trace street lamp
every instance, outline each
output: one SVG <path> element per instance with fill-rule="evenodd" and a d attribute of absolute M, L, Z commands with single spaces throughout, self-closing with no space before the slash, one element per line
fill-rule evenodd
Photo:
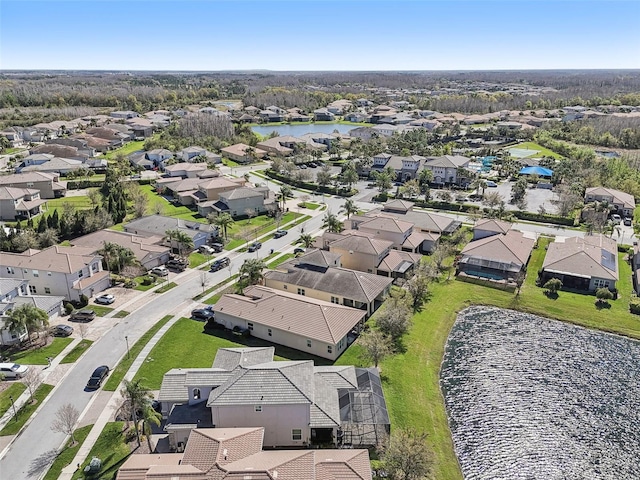
<path fill-rule="evenodd" d="M 9 396 L 11 403 L 14 415 L 14 420 L 17 421 L 17 414 L 16 412 L 14 400 L 12 396 L 11 395 Z"/>
<path fill-rule="evenodd" d="M 127 357 L 129 360 L 130 356 L 130 353 L 128 341 L 128 336 L 124 336 L 127 348 Z"/>

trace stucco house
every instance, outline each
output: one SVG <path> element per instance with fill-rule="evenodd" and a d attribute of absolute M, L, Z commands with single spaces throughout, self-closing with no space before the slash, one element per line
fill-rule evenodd
<path fill-rule="evenodd" d="M 56 173 L 34 172 L 26 172 L 28 173 L 12 174 L 13 175 L 0 176 L 0 186 L 7 187 L 12 187 L 26 189 L 34 189 L 39 190 L 41 199 L 48 199 L 64 197 L 66 193 L 66 182 L 60 182 L 60 175 Z"/>
<path fill-rule="evenodd" d="M 470 159 L 466 157 L 458 155 L 445 155 L 438 157 L 428 157 L 422 168 L 431 170 L 433 175 L 433 183 L 444 185 L 452 185 L 450 184 L 462 185 L 469 182 L 473 173 L 468 170 Z"/>
<path fill-rule="evenodd" d="M 413 202 L 406 200 L 393 200 L 384 204 L 382 209 L 374 209 L 366 214 L 370 216 L 381 214 L 393 217 L 414 224 L 414 231 L 418 230 L 425 233 L 437 234 L 437 239 L 442 234 L 451 234 L 461 227 L 461 222 L 452 218 L 430 212 L 426 210 L 416 210 Z"/>
<path fill-rule="evenodd" d="M 204 480 L 214 479 L 219 480 L 247 479 L 314 480 L 371 480 L 372 476 L 368 451 L 364 449 L 334 449 L 262 450 L 265 433 L 265 427 L 249 427 L 245 428 L 201 428 L 191 431 L 185 446 L 180 446 L 184 453 L 146 454 L 131 455 L 119 469 L 116 480 L 175 480 L 179 479 Z"/>
<path fill-rule="evenodd" d="M 253 215 L 258 215 L 277 208 L 275 197 L 273 193 L 266 187 L 257 187 L 252 188 L 244 187 L 240 187 L 232 190 L 219 193 L 219 200 L 214 203 L 210 203 L 199 205 L 199 211 L 203 215 L 208 212 L 223 213 L 228 213 L 233 217 L 239 217 L 249 215 L 249 211 Z"/>
<path fill-rule="evenodd" d="M 584 199 L 585 203 L 588 203 L 596 201 L 601 202 L 606 202 L 610 205 L 615 207 L 617 213 L 624 217 L 633 217 L 634 210 L 636 205 L 634 196 L 618 190 L 602 187 L 591 187 L 586 189 Z"/>
<path fill-rule="evenodd" d="M 542 268 L 541 279 L 543 283 L 550 278 L 559 278 L 563 283 L 563 288 L 568 288 L 593 292 L 599 288 L 608 288 L 613 291 L 619 278 L 617 247 L 616 241 L 601 234 L 596 234 L 583 237 L 557 238 L 553 243 L 549 244 Z"/>
<path fill-rule="evenodd" d="M 46 200 L 41 199 L 39 190 L 30 188 L 0 187 L 0 220 L 11 220 L 33 218 L 41 213 L 41 208 L 46 202 Z"/>
<path fill-rule="evenodd" d="M 211 368 L 179 368 L 168 371 L 164 376 L 158 398 L 161 403 L 170 445 L 175 449 L 185 444 L 191 431 L 209 427 L 223 428 L 238 427 L 264 427 L 264 447 L 307 447 L 311 445 L 375 445 L 389 429 L 389 420 L 379 375 L 377 369 L 362 369 L 351 366 L 314 366 L 313 360 L 291 361 L 274 361 L 274 347 L 255 348 L 219 348 Z"/>
<path fill-rule="evenodd" d="M 269 270 L 264 273 L 264 280 L 265 286 L 287 292 L 304 292 L 304 296 L 337 304 L 364 310 L 368 316 L 374 313 L 389 293 L 392 280 L 386 277 L 342 268 L 339 255 L 323 250 L 313 250 L 299 257 L 283 263 L 273 270 Z"/>
<path fill-rule="evenodd" d="M 217 236 L 217 227 L 208 224 L 196 222 L 190 222 L 173 217 L 169 217 L 158 215 L 149 215 L 134 220 L 124 225 L 124 231 L 130 233 L 141 236 L 161 238 L 160 244 L 165 245 L 169 245 L 166 232 L 170 230 L 178 230 L 190 237 L 194 245 L 194 250 L 206 244 L 210 238 Z M 177 248 L 177 244 L 174 242 L 171 248 Z"/>
<path fill-rule="evenodd" d="M 252 147 L 243 143 L 239 143 L 221 149 L 221 154 L 225 157 L 240 163 L 251 163 L 263 158 L 267 153 L 266 151 L 259 148 Z"/>
<path fill-rule="evenodd" d="M 476 221 L 473 228 L 473 240 L 477 240 L 483 238 L 496 235 L 505 234 L 510 231 L 513 225 L 512 223 L 492 218 L 484 218 Z"/>
<path fill-rule="evenodd" d="M 414 228 L 414 224 L 400 219 L 398 217 L 376 212 L 374 213 L 369 213 L 365 215 L 354 215 L 344 221 L 344 225 L 346 229 L 357 230 L 372 237 L 387 240 L 393 242 L 392 248 L 406 252 L 419 253 L 431 253 L 435 247 L 439 239 L 439 235 L 427 232 L 423 232 L 418 229 Z"/>

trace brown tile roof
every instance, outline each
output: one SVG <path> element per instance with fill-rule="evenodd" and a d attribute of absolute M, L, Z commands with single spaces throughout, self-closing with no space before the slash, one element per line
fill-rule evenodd
<path fill-rule="evenodd" d="M 500 220 L 488 218 L 477 220 L 474 226 L 474 230 L 478 229 L 493 232 L 505 234 L 512 228 L 512 223 Z"/>
<path fill-rule="evenodd" d="M 389 201 L 383 205 L 383 211 L 389 210 L 402 211 L 406 212 L 412 209 L 415 203 L 410 201 L 399 199 Z"/>
<path fill-rule="evenodd" d="M 613 202 L 611 203 L 622 204 L 626 208 L 635 208 L 635 200 L 634 196 L 627 193 L 618 190 L 602 187 L 591 187 L 586 189 L 585 194 L 585 199 L 588 195 L 601 196 L 609 196 L 613 198 Z"/>
<path fill-rule="evenodd" d="M 231 294 L 223 295 L 213 307 L 214 311 L 223 313 L 302 336 L 327 343 L 334 344 L 344 337 L 366 315 L 365 311 L 359 310 L 322 301 L 261 286 L 252 286 L 245 289 L 245 296 Z M 305 319 L 304 323 L 298 320 Z"/>
<path fill-rule="evenodd" d="M 154 466 L 166 466 L 166 467 L 179 465 L 184 454 L 178 453 L 171 454 L 150 454 L 130 455 L 120 468 L 116 480 L 145 480 L 147 471 Z"/>
<path fill-rule="evenodd" d="M 378 255 L 388 249 L 393 245 L 393 242 L 380 239 L 370 238 L 356 234 L 354 235 L 348 235 L 343 238 L 334 241 L 330 243 L 330 248 L 336 248 L 341 250 L 358 252 L 368 254 Z"/>
<path fill-rule="evenodd" d="M 407 262 L 414 264 L 419 263 L 423 255 L 414 253 L 398 251 L 399 250 L 390 250 L 389 254 L 381 261 L 377 268 L 384 271 L 391 272 L 395 271 L 400 267 L 402 263 Z"/>
<path fill-rule="evenodd" d="M 497 235 L 488 237 L 473 241 L 464 247 L 461 254 L 467 257 L 475 257 L 507 263 L 511 263 L 523 265 L 526 264 L 534 246 L 535 240 L 525 237 L 522 232 L 510 230 L 506 235 Z"/>
<path fill-rule="evenodd" d="M 617 281 L 619 277 L 617 246 L 615 240 L 600 234 L 595 235 L 588 235 L 584 237 L 573 237 L 567 238 L 562 242 L 557 240 L 549 245 L 543 264 L 543 270 L 590 278 L 595 277 Z"/>
<path fill-rule="evenodd" d="M 105 229 L 86 235 L 77 238 L 71 241 L 73 246 L 90 248 L 95 252 L 101 250 L 104 246 L 105 242 L 117 244 L 132 250 L 137 260 L 141 262 L 145 260 L 163 255 L 169 252 L 170 248 L 156 244 L 163 239 L 160 237 L 143 237 L 128 233 Z"/>
<path fill-rule="evenodd" d="M 102 258 L 98 255 L 89 254 L 86 249 L 73 249 L 57 246 L 53 246 L 46 249 L 39 251 L 30 255 L 0 252 L 0 265 L 13 267 L 65 273 L 73 273 L 78 271 L 92 262 Z"/>
<path fill-rule="evenodd" d="M 324 449 L 315 451 L 316 475 L 316 480 L 371 480 L 372 476 L 370 460 L 367 451 L 360 449 Z"/>
<path fill-rule="evenodd" d="M 362 229 L 363 228 L 380 231 L 385 231 L 395 233 L 403 233 L 413 228 L 413 224 L 388 216 L 376 216 L 360 224 L 358 228 Z"/>
<path fill-rule="evenodd" d="M 241 143 L 233 145 L 223 148 L 220 151 L 224 154 L 230 154 L 240 156 L 244 156 L 246 151 L 251 146 Z M 261 158 L 268 153 L 266 151 L 258 148 L 254 148 L 254 155 Z"/>
<path fill-rule="evenodd" d="M 415 248 L 420 245 L 425 241 L 429 241 L 436 242 L 440 237 L 440 235 L 427 232 L 413 231 L 409 237 L 403 242 L 402 246 L 406 247 Z"/>
<path fill-rule="evenodd" d="M 247 470 L 251 470 L 253 478 L 254 473 L 270 473 L 270 479 L 274 477 L 273 473 L 277 471 L 277 480 L 299 480 L 306 479 L 313 480 L 315 477 L 314 450 L 277 450 L 275 451 L 264 451 L 230 464 L 224 465 L 224 470 L 230 473 L 241 473 L 246 475 Z"/>

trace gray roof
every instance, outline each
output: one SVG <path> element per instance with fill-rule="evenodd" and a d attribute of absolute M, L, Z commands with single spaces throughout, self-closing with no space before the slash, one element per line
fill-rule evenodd
<path fill-rule="evenodd" d="M 229 200 L 245 198 L 256 197 L 263 197 L 262 193 L 252 189 L 244 187 L 240 187 L 229 192 L 220 193 L 219 197 Z"/>
<path fill-rule="evenodd" d="M 192 405 L 186 404 L 179 404 L 174 406 L 168 416 L 165 427 L 166 430 L 171 430 L 173 425 L 181 429 L 189 427 L 196 428 L 208 428 L 213 427 L 210 412 L 205 401 L 203 401 Z"/>
<path fill-rule="evenodd" d="M 17 280 L 5 278 L 0 278 L 0 296 L 4 296 L 6 295 L 23 284 L 27 282 L 27 280 Z"/>
<path fill-rule="evenodd" d="M 213 368 L 198 368 L 196 369 L 189 369 L 185 377 L 185 384 L 191 386 L 196 385 L 219 386 L 226 382 L 231 374 L 228 370 Z"/>
<path fill-rule="evenodd" d="M 436 214 L 422 210 L 410 210 L 405 213 L 399 213 L 391 211 L 382 211 L 378 209 L 367 213 L 368 216 L 375 215 L 382 213 L 387 216 L 391 216 L 414 224 L 415 226 L 424 231 L 436 233 L 445 234 L 451 233 L 461 226 L 461 222 L 446 216 Z"/>
<path fill-rule="evenodd" d="M 62 296 L 35 295 L 31 296 L 18 296 L 12 299 L 12 302 L 17 306 L 19 306 L 27 304 L 32 305 L 48 313 L 59 308 L 65 298 Z"/>
<path fill-rule="evenodd" d="M 332 385 L 336 388 L 358 388 L 357 379 L 355 369 L 353 366 L 316 366 L 314 370 L 315 374 L 322 377 L 326 382 Z"/>
<path fill-rule="evenodd" d="M 314 375 L 314 403 L 311 407 L 310 414 L 310 426 L 313 428 L 332 427 L 336 427 L 340 425 L 340 413 L 337 388 L 330 384 L 321 375 Z"/>
<path fill-rule="evenodd" d="M 189 399 L 188 389 L 185 382 L 186 380 L 187 370 L 179 369 L 173 369 L 164 374 L 158 398 L 159 401 L 180 402 L 187 402 Z"/>
<path fill-rule="evenodd" d="M 557 240 L 549 244 L 543 265 L 543 270 L 558 273 L 589 278 L 599 278 L 617 281 L 619 277 L 617 248 L 615 240 L 600 234 L 596 235 L 588 235 L 584 237 L 570 237 L 561 242 Z"/>
<path fill-rule="evenodd" d="M 182 231 L 193 238 L 199 232 L 208 233 L 216 231 L 216 227 L 204 223 L 194 222 L 190 222 L 177 218 L 158 215 L 148 215 L 132 221 L 125 225 L 126 231 L 141 234 L 142 232 L 149 233 L 156 235 L 164 236 L 167 230 L 178 229 Z"/>
<path fill-rule="evenodd" d="M 258 364 L 272 361 L 275 353 L 275 347 L 256 347 L 252 348 L 222 348 L 218 349 L 212 368 L 217 368 L 227 370 L 231 370 L 238 366 L 246 367 Z"/>

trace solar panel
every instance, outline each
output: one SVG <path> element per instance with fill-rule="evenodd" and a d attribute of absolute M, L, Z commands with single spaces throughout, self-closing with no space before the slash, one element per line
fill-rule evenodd
<path fill-rule="evenodd" d="M 601 265 L 610 270 L 614 272 L 616 271 L 615 254 L 604 249 L 601 249 Z"/>

